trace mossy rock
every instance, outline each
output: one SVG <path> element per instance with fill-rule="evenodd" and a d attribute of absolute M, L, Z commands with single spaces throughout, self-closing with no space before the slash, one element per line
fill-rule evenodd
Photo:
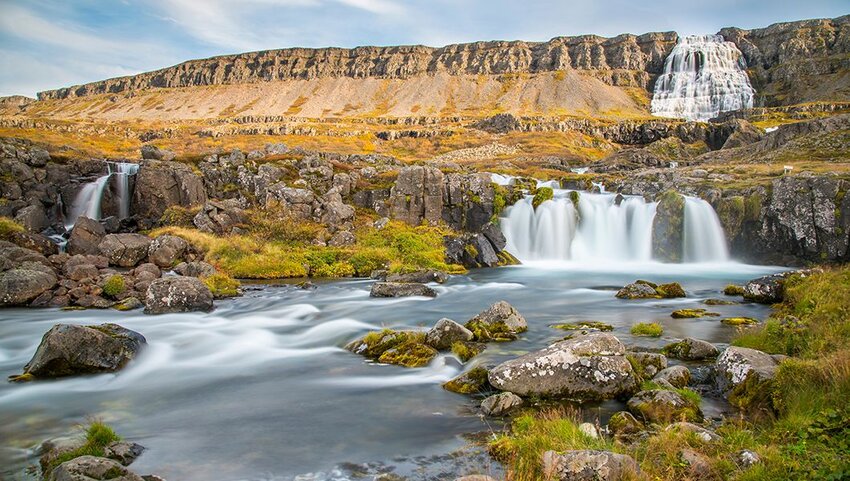
<path fill-rule="evenodd" d="M 630 399 L 627 404 L 630 411 L 647 422 L 665 424 L 675 420 L 695 422 L 703 420 L 703 416 L 699 406 L 690 399 L 682 396 L 676 391 L 661 389 L 643 390 Z"/>
<path fill-rule="evenodd" d="M 711 306 L 720 305 L 734 305 L 739 303 L 735 301 L 734 301 L 719 299 L 714 298 L 710 298 L 702 301 L 703 304 Z"/>
<path fill-rule="evenodd" d="M 645 430 L 643 423 L 637 419 L 630 413 L 626 411 L 619 411 L 612 415 L 608 422 L 608 429 L 614 436 L 619 437 L 633 436 L 638 434 Z"/>
<path fill-rule="evenodd" d="M 682 262 L 683 256 L 684 210 L 685 200 L 683 196 L 672 190 L 668 190 L 659 196 L 656 211 L 656 215 L 653 221 L 652 232 L 652 239 L 653 257 L 664 262 Z"/>
<path fill-rule="evenodd" d="M 457 356 L 464 363 L 468 361 L 482 352 L 486 349 L 486 345 L 482 343 L 458 341 L 452 344 L 451 348 L 451 352 Z"/>
<path fill-rule="evenodd" d="M 755 319 L 747 317 L 730 317 L 721 319 L 721 323 L 734 326 L 751 325 L 757 324 L 759 321 Z"/>
<path fill-rule="evenodd" d="M 563 330 L 597 331 L 608 332 L 613 330 L 613 326 L 604 322 L 596 321 L 579 321 L 581 322 L 555 324 L 551 325 L 552 328 Z"/>
<path fill-rule="evenodd" d="M 488 391 L 490 387 L 488 379 L 488 370 L 482 367 L 476 367 L 443 384 L 443 388 L 449 391 L 461 394 L 474 394 Z"/>
<path fill-rule="evenodd" d="M 724 289 L 723 294 L 730 296 L 743 296 L 745 291 L 743 287 L 738 285 L 728 284 Z"/>
<path fill-rule="evenodd" d="M 679 319 L 684 318 L 699 318 L 707 316 L 719 316 L 719 313 L 709 312 L 705 309 L 697 308 L 693 308 L 689 309 L 682 309 L 676 310 L 671 313 L 671 317 Z"/>
<path fill-rule="evenodd" d="M 398 365 L 406 367 L 414 368 L 427 366 L 438 354 L 436 350 L 426 344 L 409 340 L 398 345 L 382 353 L 377 362 Z"/>
<path fill-rule="evenodd" d="M 513 330 L 502 321 L 489 324 L 477 321 L 470 321 L 464 326 L 468 329 L 473 332 L 475 340 L 481 342 L 488 342 L 492 341 L 499 342 L 506 342 L 518 339 L 518 333 Z"/>
<path fill-rule="evenodd" d="M 554 195 L 553 189 L 549 187 L 539 187 L 537 191 L 532 200 L 532 204 L 535 210 L 544 202 L 553 199 Z"/>
<path fill-rule="evenodd" d="M 425 343 L 425 334 L 420 332 L 406 331 L 394 331 L 390 329 L 383 330 L 371 332 L 359 340 L 353 342 L 346 346 L 347 350 L 382 363 L 400 365 L 406 367 L 422 367 L 426 365 L 439 353 Z"/>
<path fill-rule="evenodd" d="M 124 292 L 126 289 L 124 278 L 119 274 L 115 274 L 110 277 L 104 284 L 102 288 L 103 290 L 103 294 L 113 299 L 117 296 Z"/>
<path fill-rule="evenodd" d="M 658 288 L 658 284 L 652 282 L 647 280 L 641 279 L 639 279 L 634 282 L 634 284 L 639 284 L 646 285 L 654 289 Z"/>
<path fill-rule="evenodd" d="M 502 250 L 496 254 L 499 261 L 497 265 L 501 266 L 520 265 L 521 263 L 517 258 L 506 250 Z"/>
<path fill-rule="evenodd" d="M 663 298 L 681 298 L 686 297 L 686 293 L 680 284 L 676 282 L 659 285 L 655 287 L 657 294 Z"/>

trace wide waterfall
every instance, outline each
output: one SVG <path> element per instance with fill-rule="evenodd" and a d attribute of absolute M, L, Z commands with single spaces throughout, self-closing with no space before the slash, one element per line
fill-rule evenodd
<path fill-rule="evenodd" d="M 705 121 L 715 117 L 722 112 L 751 108 L 755 94 L 745 70 L 746 64 L 742 54 L 734 43 L 725 41 L 720 35 L 682 37 L 666 60 L 663 74 L 657 80 L 651 105 L 652 113 L 657 116 L 679 118 L 690 120 Z"/>
<path fill-rule="evenodd" d="M 535 210 L 532 204 L 532 196 L 527 196 L 506 210 L 500 220 L 501 229 L 507 240 L 506 249 L 522 261 L 549 260 L 583 262 L 652 262 L 652 229 L 657 203 L 647 202 L 640 196 L 625 196 L 609 193 L 594 193 L 554 189 L 554 199 L 541 203 Z M 724 232 L 712 206 L 702 199 L 685 197 L 683 259 L 689 263 L 729 261 Z"/>
<path fill-rule="evenodd" d="M 107 162 L 107 173 L 93 181 L 83 185 L 73 201 L 65 218 L 65 224 L 66 230 L 70 231 L 76 223 L 77 219 L 82 216 L 97 220 L 101 220 L 102 214 L 101 206 L 105 190 L 109 183 L 110 179 L 114 178 L 116 182 L 116 192 L 118 204 L 118 218 L 123 219 L 129 217 L 130 205 L 130 178 L 138 172 L 138 164 L 122 162 Z"/>

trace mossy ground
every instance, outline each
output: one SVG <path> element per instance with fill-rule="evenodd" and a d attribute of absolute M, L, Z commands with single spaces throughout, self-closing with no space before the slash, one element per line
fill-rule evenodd
<path fill-rule="evenodd" d="M 218 299 L 239 296 L 240 282 L 227 275 L 222 273 L 217 273 L 212 275 L 201 278 L 201 280 L 210 290 L 214 298 Z"/>

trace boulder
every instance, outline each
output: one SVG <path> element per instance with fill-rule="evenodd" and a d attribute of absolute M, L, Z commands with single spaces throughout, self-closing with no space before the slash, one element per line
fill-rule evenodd
<path fill-rule="evenodd" d="M 637 463 L 632 457 L 607 451 L 591 450 L 571 450 L 560 453 L 553 451 L 545 451 L 542 462 L 544 477 L 548 480 L 571 481 L 614 481 L 639 477 L 640 469 Z"/>
<path fill-rule="evenodd" d="M 701 360 L 714 358 L 719 354 L 719 350 L 712 344 L 705 341 L 692 338 L 686 338 L 681 341 L 675 343 L 669 344 L 662 349 L 667 356 L 682 360 Z"/>
<path fill-rule="evenodd" d="M 27 231 L 35 233 L 41 232 L 49 227 L 50 223 L 43 206 L 39 203 L 38 205 L 30 205 L 18 210 L 15 214 L 15 221 L 24 227 Z"/>
<path fill-rule="evenodd" d="M 626 357 L 624 345 L 615 337 L 609 334 L 596 332 L 577 336 L 554 344 L 548 347 L 502 363 L 491 370 L 488 377 L 491 384 L 499 390 L 512 392 L 522 396 L 554 397 L 582 400 L 605 400 L 629 395 L 637 389 L 637 379 L 630 363 Z"/>
<path fill-rule="evenodd" d="M 122 441 L 116 441 L 111 443 L 104 448 L 104 455 L 108 458 L 117 461 L 124 466 L 128 466 L 144 452 L 145 448 L 137 443 Z"/>
<path fill-rule="evenodd" d="M 341 199 L 335 199 L 331 201 L 326 201 L 322 203 L 320 211 L 320 219 L 321 223 L 327 225 L 332 231 L 349 227 L 355 216 L 355 208 L 342 202 Z"/>
<path fill-rule="evenodd" d="M 643 423 L 637 419 L 630 413 L 627 411 L 619 411 L 612 415 L 608 422 L 608 428 L 615 437 L 625 437 L 637 435 L 645 430 Z"/>
<path fill-rule="evenodd" d="M 65 462 L 53 469 L 47 481 L 144 481 L 143 478 L 130 471 L 118 462 L 107 458 L 84 455 Z"/>
<path fill-rule="evenodd" d="M 730 346 L 718 357 L 715 363 L 716 381 L 718 388 L 727 394 L 731 403 L 740 407 L 748 407 L 753 404 L 768 400 L 769 392 L 766 386 L 774 377 L 779 364 L 773 356 L 758 350 L 734 346 Z"/>
<path fill-rule="evenodd" d="M 663 354 L 644 352 L 630 352 L 628 355 L 631 359 L 639 364 L 644 378 L 651 378 L 657 374 L 660 371 L 667 368 L 667 358 Z"/>
<path fill-rule="evenodd" d="M 127 233 L 106 235 L 100 243 L 99 248 L 102 255 L 108 258 L 110 264 L 122 267 L 134 267 L 147 257 L 149 248 L 152 240 L 148 237 L 140 234 Z"/>
<path fill-rule="evenodd" d="M 443 318 L 438 321 L 435 326 L 426 333 L 425 343 L 438 350 L 449 350 L 455 342 L 467 342 L 473 339 L 473 333 L 463 326 L 452 320 L 447 318 Z"/>
<path fill-rule="evenodd" d="M 640 391 L 627 401 L 628 410 L 648 423 L 665 423 L 677 419 L 683 419 L 691 421 L 702 419 L 702 413 L 699 407 L 683 397 L 675 391 L 660 389 Z"/>
<path fill-rule="evenodd" d="M 207 286 L 197 278 L 182 276 L 173 276 L 154 280 L 149 286 L 145 299 L 145 314 L 160 314 L 167 313 L 201 311 L 208 312 L 213 310 L 213 295 Z"/>
<path fill-rule="evenodd" d="M 434 167 L 418 166 L 411 166 L 402 168 L 388 198 L 390 217 L 394 219 L 401 220 L 411 225 L 419 225 L 425 222 L 432 225 L 436 224 L 441 220 L 443 203 L 444 175 L 440 170 Z"/>
<path fill-rule="evenodd" d="M 500 301 L 495 303 L 471 319 L 466 323 L 466 327 L 475 335 L 475 340 L 479 341 L 500 340 L 508 340 L 515 339 L 518 334 L 527 330 L 527 323 L 523 316 L 511 305 L 505 301 Z"/>
<path fill-rule="evenodd" d="M 54 287 L 58 280 L 56 275 L 52 269 L 39 262 L 31 261 L 21 262 L 17 267 L 0 272 L 0 306 L 24 305 L 37 298 Z"/>
<path fill-rule="evenodd" d="M 744 299 L 765 304 L 773 304 L 781 302 L 784 296 L 784 282 L 791 273 L 787 272 L 765 276 L 751 280 L 743 287 L 743 295 Z"/>
<path fill-rule="evenodd" d="M 370 297 L 402 297 L 415 296 L 436 297 L 437 293 L 431 288 L 423 284 L 417 283 L 378 282 L 375 282 L 372 286 L 370 292 Z"/>
<path fill-rule="evenodd" d="M 77 219 L 68 241 L 66 251 L 72 255 L 79 254 L 100 255 L 99 244 L 106 234 L 104 227 L 98 221 L 82 216 Z"/>
<path fill-rule="evenodd" d="M 722 438 L 713 431 L 689 422 L 680 421 L 669 425 L 664 429 L 667 431 L 678 431 L 692 433 L 696 435 L 702 442 L 709 442 L 720 441 Z"/>
<path fill-rule="evenodd" d="M 467 371 L 447 382 L 443 384 L 443 388 L 449 391 L 461 394 L 476 394 L 492 390 L 488 380 L 488 371 L 484 367 L 478 366 Z"/>
<path fill-rule="evenodd" d="M 161 160 L 170 161 L 175 158 L 175 154 L 171 150 L 161 149 L 153 145 L 146 144 L 142 146 L 141 151 L 141 155 L 142 159 L 149 160 Z"/>
<path fill-rule="evenodd" d="M 150 262 L 160 267 L 171 267 L 182 258 L 188 248 L 188 243 L 183 239 L 179 237 L 171 235 L 162 235 L 155 238 L 150 244 L 148 248 L 148 257 Z"/>
<path fill-rule="evenodd" d="M 523 400 L 518 396 L 509 392 L 504 392 L 492 395 L 484 399 L 481 404 L 481 410 L 484 415 L 494 417 L 499 417 L 504 416 L 523 405 Z"/>
<path fill-rule="evenodd" d="M 444 271 L 432 270 L 422 270 L 416 272 L 400 274 L 391 274 L 387 275 L 385 280 L 389 282 L 404 282 L 423 283 L 435 282 L 441 284 L 445 283 L 448 278 L 448 274 Z"/>
<path fill-rule="evenodd" d="M 679 365 L 666 368 L 660 371 L 653 377 L 653 381 L 662 380 L 669 382 L 673 386 L 677 388 L 682 388 L 687 386 L 690 380 L 691 374 L 689 369 L 684 366 Z"/>
<path fill-rule="evenodd" d="M 356 236 L 350 232 L 345 230 L 342 230 L 335 233 L 328 241 L 328 245 L 334 247 L 341 247 L 353 245 L 356 243 Z"/>
<path fill-rule="evenodd" d="M 30 378 L 51 378 L 93 373 L 114 372 L 121 369 L 137 355 L 146 343 L 145 338 L 139 333 L 114 324 L 105 324 L 94 326 L 85 326 L 65 324 L 56 324 L 44 335 L 33 357 L 24 368 L 24 373 L 14 380 L 26 380 Z"/>
<path fill-rule="evenodd" d="M 46 267 L 52 267 L 53 263 L 40 253 L 30 249 L 18 246 L 10 242 L 0 240 L 0 271 L 7 270 L 19 266 L 23 263 L 28 261 L 40 263 Z"/>
<path fill-rule="evenodd" d="M 216 273 L 215 267 L 208 263 L 201 261 L 197 261 L 193 262 L 183 262 L 174 267 L 173 271 L 182 276 L 197 277 L 205 277 L 213 275 Z"/>
<path fill-rule="evenodd" d="M 657 293 L 655 288 L 645 283 L 633 283 L 625 286 L 616 293 L 616 298 L 627 299 L 636 299 L 659 298 L 661 296 Z"/>
<path fill-rule="evenodd" d="M 136 178 L 133 201 L 134 210 L 140 218 L 158 221 L 168 207 L 176 205 L 186 207 L 203 204 L 207 197 L 202 178 L 193 172 L 190 166 L 176 162 L 161 160 L 142 160 Z"/>
<path fill-rule="evenodd" d="M 684 206 L 685 208 L 685 200 L 683 196 L 671 190 L 663 193 L 659 198 L 652 227 L 652 240 L 653 258 L 665 262 L 681 262 L 683 258 Z"/>
<path fill-rule="evenodd" d="M 241 208 L 240 201 L 236 199 L 229 199 L 227 200 L 211 200 L 204 204 L 203 208 L 197 213 L 193 220 L 194 225 L 201 231 L 222 235 L 232 233 L 234 228 L 247 222 L 248 218 L 244 210 Z"/>

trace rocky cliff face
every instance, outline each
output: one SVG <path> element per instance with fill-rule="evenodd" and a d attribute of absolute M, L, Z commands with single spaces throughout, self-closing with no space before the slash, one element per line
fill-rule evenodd
<path fill-rule="evenodd" d="M 850 68 L 850 15 L 831 19 L 818 19 L 774 24 L 766 28 L 749 30 L 734 28 L 725 28 L 718 32 L 728 40 L 734 42 L 742 52 L 748 64 L 750 76 L 758 95 L 758 102 L 768 106 L 784 105 L 817 100 L 850 100 L 850 81 L 846 74 Z"/>
<path fill-rule="evenodd" d="M 309 80 L 323 78 L 374 78 L 399 79 L 442 73 L 457 75 L 475 75 L 543 72 L 570 69 L 620 71 L 638 71 L 637 78 L 625 72 L 615 73 L 606 78 L 612 84 L 637 82 L 645 86 L 650 76 L 661 71 L 666 57 L 679 37 L 673 32 L 640 35 L 621 35 L 612 39 L 595 36 L 560 37 L 541 43 L 496 41 L 451 45 L 440 48 L 417 46 L 306 49 L 302 48 L 261 51 L 185 62 L 172 67 L 133 76 L 124 77 L 39 93 L 39 99 L 59 99 L 107 93 L 118 93 L 157 87 L 164 88 L 217 85 L 247 84 L 280 80 Z"/>

